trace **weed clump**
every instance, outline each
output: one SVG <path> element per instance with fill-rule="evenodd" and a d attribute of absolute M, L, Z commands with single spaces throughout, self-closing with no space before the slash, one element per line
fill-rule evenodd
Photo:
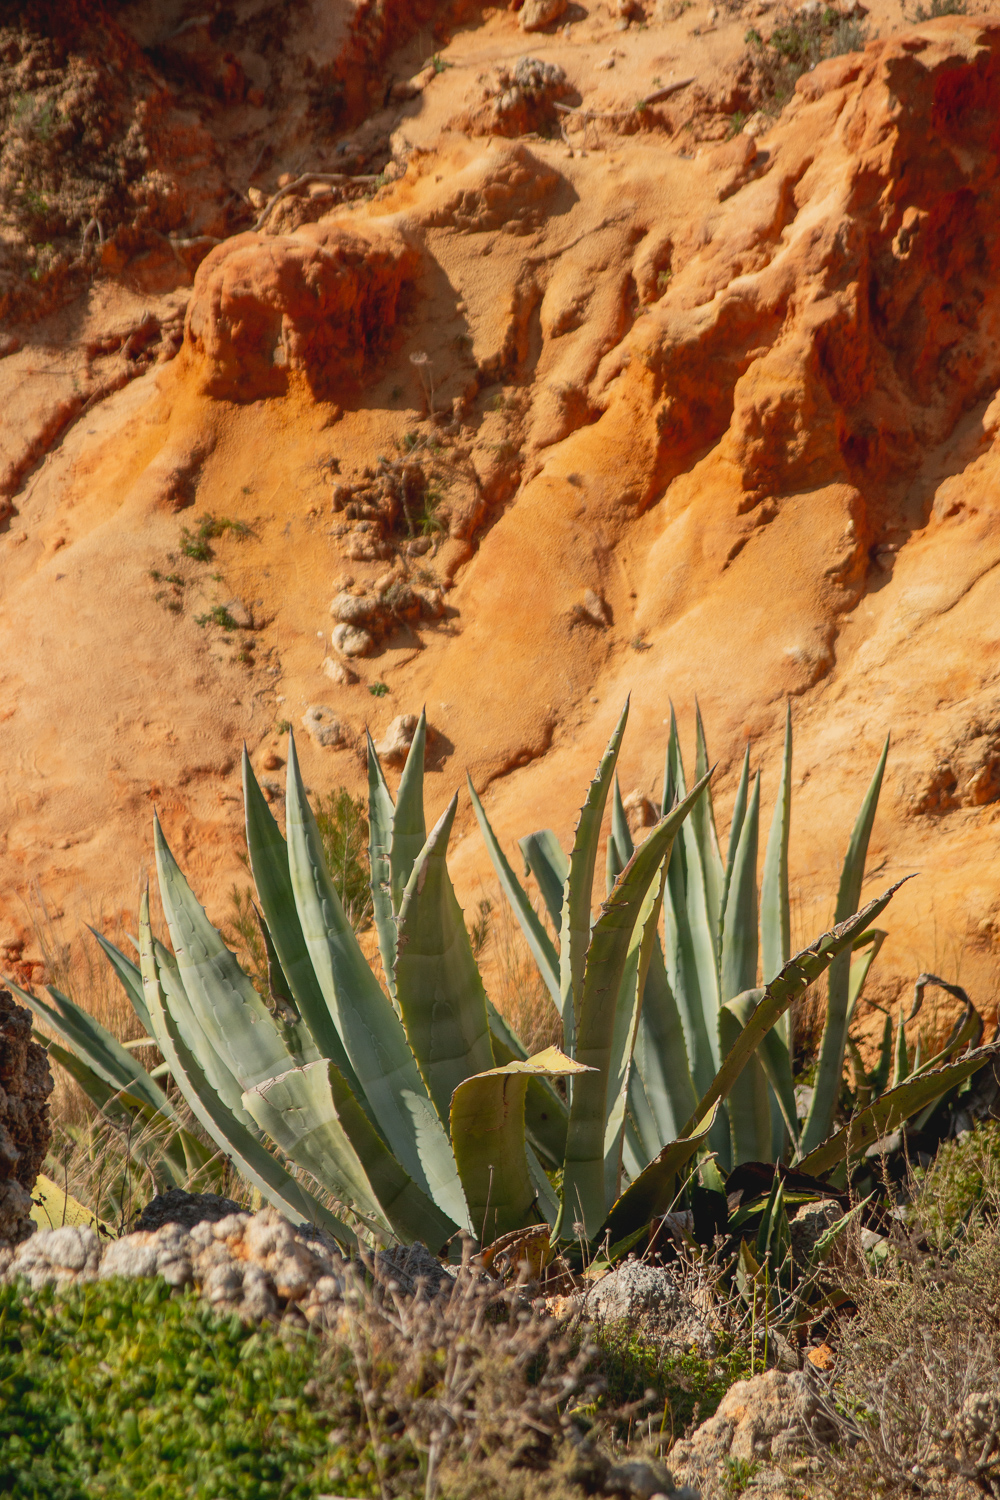
<path fill-rule="evenodd" d="M 905 1223 L 898 1219 L 880 1257 L 863 1259 L 843 1289 L 858 1312 L 842 1329 L 843 1340 L 828 1411 L 839 1430 L 840 1443 L 832 1452 L 830 1475 L 833 1493 L 842 1500 L 864 1493 L 919 1496 L 934 1500 L 976 1494 L 1000 1494 L 1000 1134 L 992 1123 L 944 1146 L 930 1168 L 913 1176 Z"/>
<path fill-rule="evenodd" d="M 227 517 L 218 517 L 208 513 L 199 517 L 194 531 L 186 526 L 181 529 L 180 551 L 197 562 L 208 562 L 215 556 L 210 543 L 228 533 L 240 539 L 244 539 L 252 533 L 246 524 Z"/>

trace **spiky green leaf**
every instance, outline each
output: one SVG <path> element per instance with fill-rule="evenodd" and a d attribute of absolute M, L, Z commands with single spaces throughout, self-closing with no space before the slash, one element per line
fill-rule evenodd
<path fill-rule="evenodd" d="M 1000 1054 L 999 1046 L 992 1044 L 965 1055 L 958 1061 L 908 1079 L 898 1087 L 887 1091 L 819 1146 L 804 1156 L 797 1164 L 797 1170 L 819 1177 L 847 1159 L 857 1157 L 900 1126 L 930 1103 L 938 1099 Z"/>
<path fill-rule="evenodd" d="M 466 1077 L 486 1072 L 494 1066 L 485 990 L 447 867 L 447 847 L 457 808 L 457 792 L 413 865 L 399 911 L 396 970 L 396 994 L 409 1045 L 443 1125 L 448 1126 L 453 1092 Z"/>
<path fill-rule="evenodd" d="M 427 840 L 423 795 L 426 742 L 426 712 L 422 710 L 407 755 L 400 781 L 392 825 L 392 835 L 390 847 L 390 877 L 393 911 L 398 914 L 413 865 Z"/>
<path fill-rule="evenodd" d="M 850 953 L 845 951 L 829 969 L 827 1009 L 812 1100 L 802 1136 L 803 1149 L 809 1152 L 829 1135 L 841 1086 L 850 1003 Z M 834 920 L 840 923 L 857 910 L 863 883 L 865 864 L 889 748 L 888 736 L 856 820 L 843 865 Z"/>
<path fill-rule="evenodd" d="M 568 1051 L 575 1056 L 576 1034 L 579 1026 L 586 960 L 592 930 L 591 907 L 595 867 L 603 815 L 628 717 L 629 705 L 626 701 L 591 785 L 578 822 L 564 891 L 560 957 L 561 1008 Z"/>
<path fill-rule="evenodd" d="M 704 786 L 703 780 L 652 829 L 621 875 L 595 926 L 586 961 L 586 970 L 580 1004 L 576 1056 L 594 1070 L 574 1082 L 567 1142 L 563 1198 L 572 1213 L 581 1212 L 589 1234 L 594 1234 L 607 1213 L 604 1178 L 607 1101 L 616 1014 L 633 933 L 650 886 Z"/>
<path fill-rule="evenodd" d="M 502 889 L 510 904 L 544 982 L 557 1007 L 561 1005 L 558 954 L 542 922 L 535 911 L 524 889 L 514 873 L 492 828 L 471 780 L 467 777 L 469 793 L 485 844 Z"/>
<path fill-rule="evenodd" d="M 368 764 L 368 803 L 370 880 L 374 920 L 383 968 L 391 997 L 395 995 L 394 976 L 396 933 L 392 895 L 391 853 L 395 807 L 370 733 L 366 728 Z"/>
<path fill-rule="evenodd" d="M 326 866 L 319 832 L 305 793 L 293 741 L 290 735 L 286 816 L 290 873 L 302 930 L 319 985 L 330 1008 L 372 1117 L 407 1174 L 456 1222 L 464 1222 L 463 1200 L 454 1160 L 446 1134 L 432 1107 L 398 1014 L 376 980 L 348 920 Z"/>

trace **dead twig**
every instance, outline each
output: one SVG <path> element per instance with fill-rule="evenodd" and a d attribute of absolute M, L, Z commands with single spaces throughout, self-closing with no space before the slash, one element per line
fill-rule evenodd
<path fill-rule="evenodd" d="M 693 83 L 697 80 L 693 76 L 669 84 L 624 110 L 610 111 L 598 111 L 581 106 L 567 106 L 555 101 L 554 107 L 560 113 L 586 120 L 593 119 L 612 119 L 627 118 L 651 105 L 662 102 L 673 94 Z"/>
<path fill-rule="evenodd" d="M 318 182 L 333 185 L 341 185 L 349 183 L 370 184 L 379 180 L 375 175 L 354 175 L 339 173 L 322 173 L 310 172 L 302 175 L 276 192 L 261 211 L 253 227 L 255 231 L 261 230 L 275 206 L 279 201 L 299 188 L 311 182 Z"/>

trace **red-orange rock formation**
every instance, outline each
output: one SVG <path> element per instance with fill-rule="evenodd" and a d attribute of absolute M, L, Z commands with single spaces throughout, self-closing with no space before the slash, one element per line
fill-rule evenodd
<path fill-rule="evenodd" d="M 401 294 L 414 277 L 420 256 L 399 231 L 376 223 L 364 234 L 343 226 L 306 225 L 293 236 L 265 240 L 253 233 L 236 236 L 212 251 L 198 270 L 187 318 L 186 335 L 194 354 L 202 363 L 200 386 L 210 396 L 244 401 L 287 393 L 289 375 L 302 374 L 319 399 L 353 385 L 385 349 L 395 329 Z"/>

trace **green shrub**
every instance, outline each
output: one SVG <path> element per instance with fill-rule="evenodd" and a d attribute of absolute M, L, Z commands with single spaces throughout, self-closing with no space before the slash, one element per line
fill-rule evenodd
<path fill-rule="evenodd" d="M 745 1351 L 737 1346 L 724 1344 L 715 1358 L 654 1343 L 625 1319 L 592 1330 L 607 1390 L 601 1404 L 614 1411 L 646 1400 L 654 1418 L 654 1426 L 679 1439 L 691 1425 L 711 1418 L 731 1385 L 752 1373 Z"/>
<path fill-rule="evenodd" d="M 111 1282 L 29 1292 L 23 1284 L 0 1286 L 0 1491 L 11 1500 L 87 1500 L 97 1496 L 142 1500 L 310 1500 L 325 1489 L 325 1477 L 337 1456 L 325 1422 L 303 1390 L 315 1360 L 314 1341 L 282 1339 L 266 1328 L 255 1332 L 235 1319 L 214 1317 L 192 1294 L 172 1295 L 164 1282 Z M 368 1492 L 360 1482 L 350 1493 Z"/>
<path fill-rule="evenodd" d="M 942 1248 L 964 1234 L 971 1220 L 981 1219 L 984 1213 L 995 1207 L 1000 1185 L 1000 1126 L 995 1122 L 989 1121 L 942 1145 L 928 1168 L 918 1168 L 914 1174 L 917 1187 L 911 1209 L 912 1216 L 933 1243 Z"/>

